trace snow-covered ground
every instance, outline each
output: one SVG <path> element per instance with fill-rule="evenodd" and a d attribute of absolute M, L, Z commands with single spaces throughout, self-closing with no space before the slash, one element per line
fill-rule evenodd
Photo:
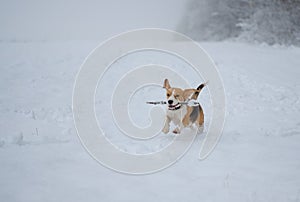
<path fill-rule="evenodd" d="M 0 84 L 0 200 L 5 202 L 26 201 L 151 201 L 274 201 L 300 201 L 300 98 L 300 84 L 298 80 L 300 72 L 300 48 L 292 47 L 275 47 L 228 42 L 205 43 L 201 44 L 216 62 L 224 83 L 227 100 L 227 113 L 225 126 L 222 138 L 212 154 L 202 162 L 197 159 L 201 143 L 206 133 L 199 136 L 189 152 L 179 162 L 167 169 L 151 175 L 135 176 L 119 174 L 101 166 L 84 150 L 76 134 L 71 109 L 73 86 L 76 74 L 84 59 L 92 49 L 99 44 L 95 41 L 68 41 L 64 42 L 42 41 L 38 42 L 13 40 L 0 42 L 1 69 Z M 169 139 L 162 134 L 148 145 L 139 145 L 116 136 L 110 138 L 116 144 L 129 152 L 146 153 L 163 146 Z M 143 61 L 136 57 L 129 57 L 115 65 L 134 66 Z M 154 89 L 145 89 L 139 93 L 140 99 L 133 98 L 133 102 L 144 103 L 150 91 L 155 94 Z M 209 117 L 209 100 L 205 91 L 200 99 Z M 146 111 L 141 104 L 132 108 L 132 117 Z M 191 80 L 191 85 L 197 85 L 199 81 L 187 69 L 185 77 Z M 168 64 L 178 64 L 177 69 L 186 68 L 173 58 L 163 57 Z M 100 110 L 105 104 L 101 100 L 95 103 Z M 112 73 L 107 81 L 112 81 L 118 77 Z M 114 124 L 108 125 L 107 130 L 114 130 Z M 140 120 L 142 125 L 148 120 Z"/>

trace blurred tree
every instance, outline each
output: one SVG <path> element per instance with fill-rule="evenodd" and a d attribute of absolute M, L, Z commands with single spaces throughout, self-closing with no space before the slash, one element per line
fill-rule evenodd
<path fill-rule="evenodd" d="M 237 38 L 252 41 L 265 42 L 269 44 L 273 44 L 277 43 L 282 44 L 300 44 L 300 0 L 189 0 L 187 7 L 187 11 L 179 25 L 178 30 L 190 36 L 196 40 L 222 40 L 230 38 Z"/>

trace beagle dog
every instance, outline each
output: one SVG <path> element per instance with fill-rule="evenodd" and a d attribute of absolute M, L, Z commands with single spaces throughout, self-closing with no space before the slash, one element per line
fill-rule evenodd
<path fill-rule="evenodd" d="M 165 78 L 163 88 L 166 88 L 166 93 L 168 108 L 166 113 L 166 117 L 165 124 L 162 130 L 163 133 L 168 133 L 170 128 L 170 122 L 173 122 L 176 127 L 172 132 L 178 135 L 184 127 L 190 127 L 196 124 L 198 132 L 203 130 L 204 114 L 200 104 L 196 106 L 188 106 L 187 104 L 183 104 L 183 102 L 187 102 L 190 100 L 196 100 L 200 92 L 206 84 L 202 84 L 196 89 L 183 89 L 171 87 L 168 79 Z"/>

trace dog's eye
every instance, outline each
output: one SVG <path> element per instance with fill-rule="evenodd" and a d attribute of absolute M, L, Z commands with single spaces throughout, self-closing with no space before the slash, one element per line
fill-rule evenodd
<path fill-rule="evenodd" d="M 167 94 L 168 98 L 170 95 L 168 92 Z"/>
<path fill-rule="evenodd" d="M 178 95 L 173 96 L 176 98 L 177 98 L 180 96 Z"/>

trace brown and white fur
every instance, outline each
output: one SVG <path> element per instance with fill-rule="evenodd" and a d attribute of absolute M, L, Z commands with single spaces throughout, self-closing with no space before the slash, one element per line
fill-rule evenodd
<path fill-rule="evenodd" d="M 206 84 L 202 84 L 196 89 L 183 89 L 171 87 L 168 79 L 165 79 L 163 88 L 164 87 L 166 90 L 167 101 L 168 107 L 168 111 L 167 109 L 165 124 L 162 130 L 163 133 L 168 133 L 170 128 L 170 123 L 173 122 L 176 127 L 173 131 L 173 133 L 179 134 L 183 128 L 187 127 L 191 127 L 194 125 L 196 125 L 198 132 L 203 130 L 204 114 L 200 104 L 197 106 L 189 106 L 185 104 L 180 104 L 180 102 L 185 102 L 192 99 L 196 100 L 200 92 L 205 85 Z"/>

